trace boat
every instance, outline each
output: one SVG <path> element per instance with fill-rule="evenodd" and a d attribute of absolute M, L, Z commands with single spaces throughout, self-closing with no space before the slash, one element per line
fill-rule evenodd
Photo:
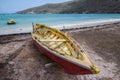
<path fill-rule="evenodd" d="M 7 21 L 7 24 L 15 24 L 17 22 L 13 19 L 11 19 Z"/>
<path fill-rule="evenodd" d="M 95 66 L 85 53 L 85 52 L 76 41 L 66 34 L 66 33 L 59 30 L 55 28 L 49 27 L 45 25 L 41 24 L 35 24 L 33 28 L 32 34 L 31 32 L 33 42 L 36 47 L 42 52 L 50 58 L 52 59 L 60 65 L 66 73 L 74 75 L 92 74 L 98 74 L 100 71 L 100 69 Z"/>

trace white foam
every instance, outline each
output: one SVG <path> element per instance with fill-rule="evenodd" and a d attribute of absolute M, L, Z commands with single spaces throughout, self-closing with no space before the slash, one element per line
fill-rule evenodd
<path fill-rule="evenodd" d="M 81 22 L 73 24 L 66 24 L 54 26 L 52 26 L 59 29 L 63 29 L 63 25 L 65 29 L 77 28 L 88 27 L 100 25 L 108 24 L 113 23 L 120 22 L 120 19 L 110 19 L 108 20 L 100 20 L 96 21 L 82 22 L 81 24 Z"/>
<path fill-rule="evenodd" d="M 29 27 L 25 28 L 14 28 L 10 29 L 0 30 L 0 35 L 3 35 L 14 34 L 24 33 L 28 33 L 32 32 L 32 27 L 29 28 Z"/>

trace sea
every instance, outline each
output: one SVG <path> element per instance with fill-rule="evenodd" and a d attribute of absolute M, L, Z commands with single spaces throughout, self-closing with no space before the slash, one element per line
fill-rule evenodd
<path fill-rule="evenodd" d="M 14 13 L 10 14 L 11 13 L 7 14 L 0 14 L 0 35 L 16 34 L 23 33 L 27 33 L 32 31 L 32 23 L 35 24 L 37 23 L 44 24 L 48 26 L 53 27 L 60 29 L 66 28 L 67 29 L 72 28 L 87 27 L 85 26 L 90 27 L 90 25 L 96 25 L 100 24 L 98 25 L 105 23 L 120 22 L 120 14 L 12 14 Z M 16 24 L 12 25 L 8 25 L 7 22 L 9 20 L 12 19 L 16 20 Z"/>

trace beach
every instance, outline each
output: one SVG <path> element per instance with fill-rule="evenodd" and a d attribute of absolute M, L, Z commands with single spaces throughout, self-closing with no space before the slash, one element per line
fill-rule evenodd
<path fill-rule="evenodd" d="M 120 68 L 119 70 L 120 64 L 119 65 L 120 57 L 120 32 L 120 22 L 116 22 L 112 23 L 111 22 L 109 23 L 100 25 L 91 25 L 91 27 L 86 26 L 88 27 L 79 28 L 81 26 L 77 25 L 77 28 L 62 30 L 65 32 L 79 43 L 79 45 L 83 48 L 87 55 L 89 55 L 89 56 L 95 65 L 99 67 L 101 70 L 100 74 L 86 75 L 70 75 L 64 72 L 61 67 L 57 63 L 53 61 L 42 53 L 38 51 L 38 50 L 34 45 L 32 41 L 31 34 L 29 33 L 12 34 L 8 35 L 1 35 L 0 38 L 0 80 L 119 80 L 120 76 Z M 49 65 L 52 64 L 52 66 Z"/>

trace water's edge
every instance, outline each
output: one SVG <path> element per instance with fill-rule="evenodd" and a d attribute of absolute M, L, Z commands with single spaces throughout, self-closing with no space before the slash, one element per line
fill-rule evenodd
<path fill-rule="evenodd" d="M 56 29 L 63 30 L 67 30 L 80 29 L 85 29 L 89 28 L 100 27 L 102 25 L 115 24 L 120 23 L 120 19 L 116 19 L 112 20 L 107 20 L 101 21 L 91 22 L 87 22 L 80 24 L 82 23 L 72 24 L 67 24 L 55 26 L 49 26 L 51 27 L 58 28 Z M 25 29 L 21 28 L 23 29 L 19 28 L 10 29 L 6 30 L 0 30 L 0 35 L 11 35 L 18 34 L 31 33 L 32 31 L 32 27 L 30 28 L 23 28 Z M 7 31 L 9 30 L 9 32 Z M 32 25 L 31 24 L 31 26 L 32 26 Z"/>

